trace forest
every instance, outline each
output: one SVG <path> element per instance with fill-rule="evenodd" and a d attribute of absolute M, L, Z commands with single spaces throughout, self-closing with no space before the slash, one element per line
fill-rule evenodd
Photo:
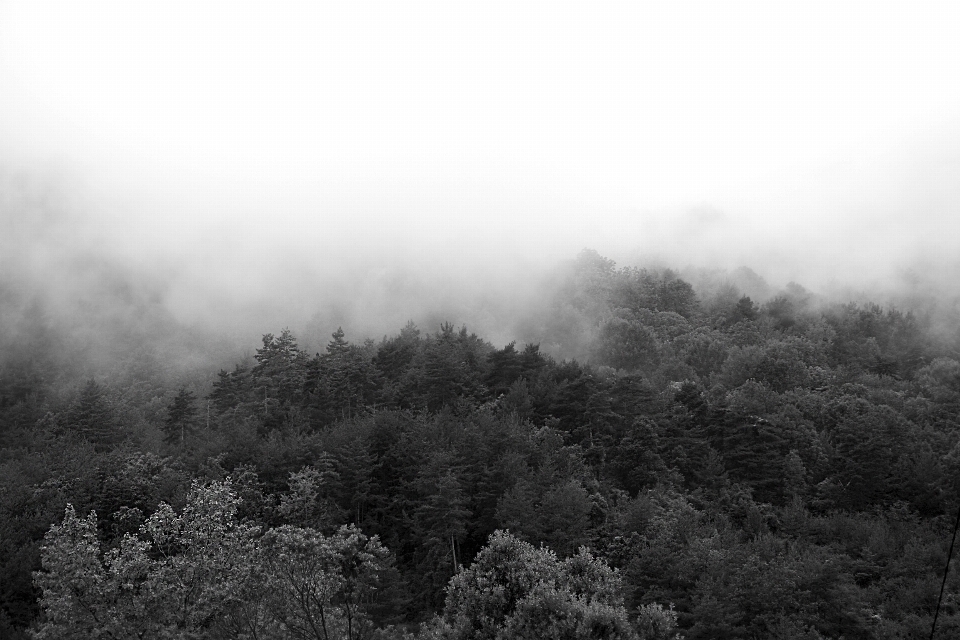
<path fill-rule="evenodd" d="M 377 340 L 341 327 L 317 350 L 303 348 L 294 332 L 277 326 L 239 356 L 210 336 L 183 329 L 120 281 L 103 289 L 128 306 L 105 320 L 92 302 L 83 311 L 98 324 L 65 319 L 26 288 L 0 284 L 0 638 L 345 638 L 362 640 L 566 638 L 689 640 L 728 638 L 789 640 L 928 638 L 936 615 L 936 638 L 960 638 L 960 570 L 955 557 L 938 602 L 960 500 L 960 303 L 905 296 L 899 304 L 826 299 L 793 282 L 781 290 L 761 287 L 755 274 L 683 275 L 665 268 L 623 267 L 587 249 L 558 273 L 551 294 L 519 323 L 518 340 L 499 347 L 464 325 L 404 326 Z"/>

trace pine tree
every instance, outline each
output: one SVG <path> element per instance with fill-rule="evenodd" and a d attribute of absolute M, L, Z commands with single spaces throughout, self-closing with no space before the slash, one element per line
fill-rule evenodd
<path fill-rule="evenodd" d="M 377 371 L 364 349 L 348 342 L 341 327 L 337 329 L 326 348 L 325 352 L 310 363 L 311 371 L 311 382 L 312 406 L 319 414 L 322 421 L 327 422 L 339 419 L 346 420 L 356 415 L 365 407 L 374 404 L 379 387 Z"/>
<path fill-rule="evenodd" d="M 340 479 L 341 503 L 348 510 L 354 523 L 360 525 L 364 520 L 367 504 L 371 497 L 372 477 L 375 461 L 375 457 L 369 452 L 366 442 L 361 438 L 357 437 L 349 440 L 336 450 L 336 470 L 339 474 Z"/>
<path fill-rule="evenodd" d="M 303 394 L 307 371 L 307 358 L 297 345 L 296 341 L 289 329 L 284 329 L 279 337 L 269 334 L 263 335 L 263 347 L 258 349 L 254 357 L 258 363 L 251 372 L 256 399 L 260 404 L 260 412 L 265 430 L 284 427 L 291 419 L 291 410 L 300 405 Z"/>
<path fill-rule="evenodd" d="M 456 461 L 451 454 L 440 452 L 430 458 L 421 469 L 415 484 L 419 494 L 419 505 L 414 512 L 418 531 L 426 546 L 436 547 L 443 550 L 442 555 L 449 551 L 453 575 L 459 569 L 460 563 L 459 545 L 466 536 L 466 523 L 471 514 L 467 506 L 461 480 L 457 472 Z"/>
<path fill-rule="evenodd" d="M 116 443 L 122 438 L 115 415 L 105 395 L 104 390 L 92 377 L 84 386 L 79 395 L 77 400 L 69 411 L 67 416 L 68 428 L 71 432 L 89 441 L 99 448 L 107 448 Z"/>
<path fill-rule="evenodd" d="M 491 395 L 495 398 L 507 393 L 514 382 L 519 379 L 522 373 L 522 362 L 515 349 L 515 343 L 511 342 L 502 349 L 495 351 L 489 355 L 488 362 L 490 369 L 485 381 Z"/>
<path fill-rule="evenodd" d="M 208 398 L 212 403 L 218 415 L 230 411 L 234 411 L 246 399 L 246 395 L 249 390 L 249 370 L 237 364 L 232 372 L 221 370 L 218 374 L 218 380 L 214 382 L 213 389 Z"/>
<path fill-rule="evenodd" d="M 170 444 L 177 444 L 183 448 L 186 437 L 196 432 L 198 411 L 195 405 L 196 396 L 184 387 L 181 387 L 177 395 L 167 408 L 168 415 L 163 427 L 164 435 L 164 441 Z"/>
<path fill-rule="evenodd" d="M 787 499 L 803 498 L 807 492 L 806 469 L 796 449 L 791 449 L 784 460 L 783 471 L 784 493 Z"/>

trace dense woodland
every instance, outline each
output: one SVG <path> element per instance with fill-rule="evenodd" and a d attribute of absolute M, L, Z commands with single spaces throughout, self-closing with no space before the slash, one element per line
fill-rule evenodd
<path fill-rule="evenodd" d="M 148 331 L 124 336 L 124 322 L 103 329 L 127 356 L 90 375 L 93 353 L 80 351 L 49 310 L 15 287 L 0 289 L 4 325 L 0 379 L 0 632 L 3 638 L 677 638 L 928 638 L 960 497 L 960 332 L 956 307 L 826 302 L 796 284 L 760 297 L 732 279 L 684 278 L 669 270 L 621 268 L 595 252 L 585 251 L 558 278 L 550 300 L 521 323 L 531 342 L 495 346 L 464 326 L 406 327 L 377 341 L 336 331 L 321 352 L 308 353 L 289 330 L 266 334 L 250 355 L 215 373 L 218 361 L 173 368 L 147 337 L 174 335 L 147 310 L 126 320 Z M 960 570 L 948 574 L 936 637 L 960 638 Z M 181 344 L 176 357 L 203 360 L 204 344 Z"/>

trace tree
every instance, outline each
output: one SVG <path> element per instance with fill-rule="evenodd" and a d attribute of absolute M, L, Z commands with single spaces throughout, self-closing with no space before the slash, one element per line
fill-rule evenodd
<path fill-rule="evenodd" d="M 418 528 L 428 544 L 449 550 L 452 564 L 452 573 L 459 571 L 458 548 L 466 533 L 465 523 L 470 514 L 469 510 L 465 507 L 465 500 L 459 479 L 453 469 L 448 469 L 438 477 L 428 467 L 419 479 L 420 491 L 424 494 L 420 503 L 415 512 Z"/>
<path fill-rule="evenodd" d="M 673 606 L 666 608 L 657 603 L 641 605 L 638 610 L 639 614 L 636 624 L 640 640 L 682 640 L 682 636 L 677 631 L 677 613 L 673 610 Z"/>
<path fill-rule="evenodd" d="M 228 411 L 235 411 L 239 405 L 246 401 L 249 388 L 249 370 L 237 364 L 232 372 L 221 370 L 218 374 L 218 380 L 213 383 L 213 389 L 208 397 L 213 404 L 218 416 Z"/>
<path fill-rule="evenodd" d="M 346 420 L 357 414 L 365 407 L 374 403 L 378 386 L 377 371 L 360 347 L 350 344 L 346 339 L 342 328 L 338 328 L 327 345 L 325 353 L 319 356 L 311 363 L 316 380 L 312 390 L 315 395 L 314 403 L 326 422 L 338 419 Z"/>
<path fill-rule="evenodd" d="M 485 365 L 490 347 L 474 334 L 468 334 L 466 327 L 462 327 L 458 333 L 450 323 L 443 323 L 437 333 L 425 345 L 417 361 L 418 391 L 421 402 L 427 409 L 435 411 L 459 399 L 475 400 L 484 395 L 485 388 L 482 382 L 484 374 L 482 370 Z"/>
<path fill-rule="evenodd" d="M 898 484 L 895 475 L 899 458 L 911 426 L 901 415 L 889 406 L 874 404 L 865 399 L 842 395 L 828 406 L 825 418 L 835 447 L 832 474 L 829 482 L 823 484 L 822 493 L 837 506 L 850 509 L 861 509 L 891 500 Z"/>
<path fill-rule="evenodd" d="M 116 586 L 106 583 L 106 574 L 100 555 L 100 548 L 96 533 L 96 514 L 92 512 L 85 518 L 78 518 L 71 504 L 67 506 L 62 524 L 52 526 L 46 537 L 42 552 L 45 572 L 36 574 L 35 581 L 44 594 L 41 603 L 45 617 L 34 636 L 39 640 L 100 637 L 119 637 L 117 626 L 120 621 L 108 618 L 107 608 L 115 597 Z"/>
<path fill-rule="evenodd" d="M 163 503 L 140 528 L 138 535 L 126 534 L 114 548 L 104 549 L 97 537 L 97 513 L 82 518 L 68 505 L 61 523 L 50 527 L 41 550 L 43 570 L 35 574 L 35 582 L 42 592 L 43 617 L 34 636 L 39 640 L 83 638 L 275 638 L 359 638 L 370 630 L 366 610 L 381 573 L 389 564 L 389 554 L 376 537 L 369 537 L 352 527 L 343 527 L 329 538 L 310 528 L 284 526 L 259 534 L 259 528 L 236 520 L 239 501 L 229 481 L 194 486 L 181 513 Z"/>
<path fill-rule="evenodd" d="M 775 391 L 782 392 L 808 384 L 810 380 L 810 366 L 821 364 L 816 348 L 808 341 L 801 338 L 788 337 L 782 340 L 771 340 L 760 346 L 735 347 L 731 349 L 717 379 L 728 388 L 735 388 L 752 379 L 763 383 Z"/>
<path fill-rule="evenodd" d="M 742 414 L 734 409 L 720 408 L 711 421 L 709 431 L 712 446 L 721 453 L 723 461 L 732 481 L 747 483 L 756 494 L 757 499 L 764 502 L 782 502 L 784 483 L 783 467 L 789 448 L 781 428 L 762 417 Z M 745 388 L 756 384 L 746 383 Z"/>
<path fill-rule="evenodd" d="M 263 347 L 258 349 L 254 357 L 258 361 L 251 371 L 251 378 L 256 401 L 262 406 L 259 413 L 262 417 L 265 429 L 280 428 L 289 423 L 294 409 L 300 406 L 306 375 L 307 358 L 297 345 L 296 341 L 289 329 L 284 329 L 279 337 L 269 334 L 263 335 Z"/>
<path fill-rule="evenodd" d="M 341 579 L 341 587 L 336 594 L 334 601 L 343 610 L 347 625 L 347 636 L 348 640 L 361 636 L 361 632 L 368 623 L 366 609 L 380 581 L 380 574 L 390 565 L 390 555 L 387 549 L 382 546 L 377 536 L 368 536 L 352 525 L 344 525 L 328 540 L 334 552 L 333 556 L 335 563 L 330 569 Z"/>
<path fill-rule="evenodd" d="M 727 357 L 728 346 L 722 335 L 718 331 L 712 330 L 697 329 L 688 333 L 680 335 L 675 341 L 675 346 L 681 359 L 694 370 L 701 380 L 706 381 L 709 377 L 720 369 Z"/>
<path fill-rule="evenodd" d="M 637 370 L 650 370 L 656 367 L 660 360 L 659 345 L 654 332 L 633 317 L 611 317 L 601 326 L 595 350 L 595 356 L 598 362 L 618 369 Z"/>
<path fill-rule="evenodd" d="M 488 365 L 490 369 L 485 381 L 491 395 L 495 398 L 508 392 L 512 384 L 522 376 L 523 363 L 515 348 L 515 342 L 511 342 L 502 349 L 494 351 L 488 356 Z"/>
<path fill-rule="evenodd" d="M 413 515 L 414 533 L 420 541 L 418 567 L 426 576 L 421 585 L 424 599 L 433 606 L 440 603 L 435 601 L 443 586 L 460 569 L 461 557 L 460 547 L 467 534 L 467 523 L 471 513 L 467 506 L 459 471 L 451 454 L 441 452 L 430 457 L 421 468 L 414 484 L 417 490 L 418 498 Z"/>
<path fill-rule="evenodd" d="M 411 320 L 400 332 L 398 336 L 382 341 L 372 362 L 382 381 L 381 400 L 391 406 L 406 408 L 413 405 L 410 390 L 414 383 L 411 374 L 413 362 L 421 350 L 422 344 L 419 330 Z"/>
<path fill-rule="evenodd" d="M 574 553 L 579 546 L 588 542 L 590 530 L 590 514 L 595 504 L 585 486 L 590 475 L 578 446 L 563 446 L 563 435 L 552 429 L 545 427 L 528 432 L 525 445 L 528 449 L 526 466 L 518 469 L 517 478 L 500 497 L 496 509 L 496 520 L 500 527 L 513 529 L 523 539 L 536 543 L 545 543 L 564 556 Z"/>
<path fill-rule="evenodd" d="M 593 503 L 579 480 L 571 479 L 550 487 L 543 487 L 521 480 L 500 499 L 497 511 L 498 521 L 504 526 L 511 527 L 526 539 L 547 544 L 566 556 L 588 540 L 589 516 Z"/>
<path fill-rule="evenodd" d="M 749 296 L 744 296 L 739 299 L 732 312 L 728 320 L 729 324 L 735 324 L 742 321 L 753 321 L 758 317 L 759 313 L 755 305 Z"/>
<path fill-rule="evenodd" d="M 791 499 L 803 498 L 807 491 L 806 469 L 801 458 L 796 449 L 791 449 L 784 460 L 783 470 L 784 484 L 784 491 L 786 498 Z"/>
<path fill-rule="evenodd" d="M 364 520 L 371 493 L 372 478 L 375 468 L 376 457 L 370 452 L 365 438 L 356 436 L 346 440 L 336 451 L 336 467 L 340 480 L 340 502 L 356 525 L 360 525 Z"/>
<path fill-rule="evenodd" d="M 160 638 L 203 632 L 206 637 L 236 637 L 250 617 L 243 615 L 253 570 L 246 560 L 252 555 L 254 527 L 235 522 L 237 500 L 229 484 L 213 483 L 206 486 L 195 486 L 181 515 L 164 503 L 141 527 L 140 536 L 126 535 L 115 548 L 103 551 L 96 535 L 96 513 L 80 519 L 69 505 L 62 523 L 50 528 L 41 551 L 44 571 L 35 573 L 35 581 L 43 593 L 41 604 L 44 614 L 36 638 Z"/>
<path fill-rule="evenodd" d="M 584 549 L 568 560 L 560 562 L 548 548 L 537 548 L 503 531 L 496 531 L 470 567 L 450 580 L 442 618 L 435 624 L 447 638 L 461 640 L 488 640 L 529 639 L 549 637 L 574 640 L 605 639 L 638 639 L 623 607 L 618 575 L 603 562 Z"/>
<path fill-rule="evenodd" d="M 170 444 L 178 444 L 182 448 L 187 437 L 195 432 L 197 425 L 197 416 L 198 412 L 195 404 L 196 396 L 182 386 L 177 395 L 167 408 L 168 415 L 163 427 L 164 435 L 164 441 Z"/>
<path fill-rule="evenodd" d="M 698 307 L 697 298 L 692 286 L 680 278 L 673 277 L 672 273 L 668 270 L 663 275 L 663 279 L 658 285 L 656 291 L 657 309 L 661 311 L 674 312 L 686 318 L 691 317 Z"/>
<path fill-rule="evenodd" d="M 115 414 L 106 396 L 103 388 L 92 378 L 82 388 L 77 399 L 67 413 L 67 425 L 69 432 L 89 441 L 101 450 L 109 448 L 118 442 L 122 436 Z"/>
<path fill-rule="evenodd" d="M 341 521 L 343 512 L 332 499 L 340 484 L 340 477 L 335 468 L 333 457 L 324 452 L 319 457 L 316 465 L 303 467 L 299 472 L 291 472 L 288 482 L 290 491 L 280 496 L 279 513 L 291 524 L 312 527 L 322 531 Z"/>
<path fill-rule="evenodd" d="M 661 447 L 656 424 L 648 418 L 637 418 L 628 432 L 618 445 L 612 447 L 606 468 L 607 474 L 631 495 L 635 495 L 644 488 L 652 488 L 666 475 L 667 467 L 658 452 Z"/>
<path fill-rule="evenodd" d="M 368 537 L 352 526 L 342 526 L 332 537 L 325 537 L 313 529 L 288 526 L 283 526 L 267 532 L 261 541 L 258 556 L 265 572 L 265 586 L 270 594 L 266 597 L 268 614 L 286 632 L 285 637 L 324 640 L 343 638 L 350 640 L 367 636 L 370 630 L 365 608 L 379 581 L 379 575 L 389 564 L 389 554 L 376 537 Z"/>

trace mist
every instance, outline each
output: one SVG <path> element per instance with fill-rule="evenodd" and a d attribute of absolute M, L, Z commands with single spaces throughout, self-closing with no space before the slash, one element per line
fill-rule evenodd
<path fill-rule="evenodd" d="M 189 327 L 250 350 L 260 335 L 290 326 L 310 349 L 319 349 L 339 325 L 353 341 L 393 334 L 410 319 L 429 331 L 444 321 L 465 325 L 496 344 L 528 338 L 518 324 L 544 306 L 561 266 L 587 247 L 624 265 L 660 265 L 695 278 L 750 267 L 776 291 L 791 281 L 833 298 L 908 301 L 912 292 L 943 301 L 956 296 L 960 262 L 960 87 L 956 82 L 956 10 L 950 6 L 789 4 L 613 6 L 598 10 L 501 5 L 457 9 L 442 4 L 313 6 L 308 3 L 85 3 L 81 10 L 49 2 L 4 2 L 0 6 L 0 254 L 8 310 L 42 297 L 48 313 L 109 332 L 108 318 L 136 307 L 128 322 Z"/>

